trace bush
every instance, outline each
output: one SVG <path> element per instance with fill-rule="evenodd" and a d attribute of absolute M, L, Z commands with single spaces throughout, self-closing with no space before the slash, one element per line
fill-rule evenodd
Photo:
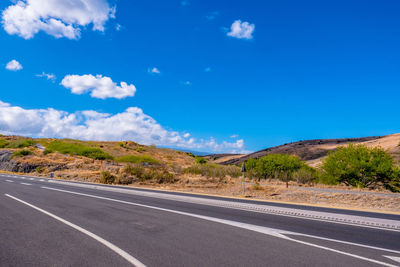
<path fill-rule="evenodd" d="M 133 176 L 137 179 L 142 182 L 150 180 L 152 180 L 158 183 L 171 183 L 175 182 L 175 179 L 173 174 L 168 172 L 167 170 L 161 167 L 150 167 L 146 168 L 144 167 L 140 164 L 129 164 L 123 169 L 123 173 L 129 176 Z M 127 180 L 130 178 L 126 177 L 121 180 Z M 131 177 L 131 183 L 134 181 Z"/>
<path fill-rule="evenodd" d="M 298 170 L 293 173 L 293 179 L 299 183 L 302 184 L 312 184 L 315 182 L 317 182 L 319 177 L 318 174 L 317 170 L 307 165 L 304 165 Z"/>
<path fill-rule="evenodd" d="M 250 159 L 245 163 L 248 174 L 250 178 L 254 178 L 258 180 L 265 179 L 271 179 L 276 178 L 286 182 L 286 186 L 288 187 L 288 182 L 293 179 L 295 172 L 306 166 L 304 162 L 303 162 L 296 156 L 285 154 L 272 154 L 256 159 Z"/>
<path fill-rule="evenodd" d="M 140 153 L 141 152 L 145 151 L 146 149 L 142 146 L 138 146 L 135 150 L 135 151 Z"/>
<path fill-rule="evenodd" d="M 38 166 L 35 171 L 38 173 L 43 173 L 45 170 L 46 169 L 42 166 Z"/>
<path fill-rule="evenodd" d="M 113 184 L 115 182 L 115 178 L 117 178 L 108 171 L 102 171 L 101 173 L 101 177 L 99 182 L 105 184 Z"/>
<path fill-rule="evenodd" d="M 75 155 L 82 156 L 98 160 L 101 160 L 112 159 L 112 156 L 98 148 L 90 147 L 84 145 L 79 143 L 72 143 L 60 141 L 53 141 L 48 144 L 44 153 L 46 154 L 51 153 L 56 151 L 57 152 L 64 154 Z"/>
<path fill-rule="evenodd" d="M 8 148 L 22 148 L 29 147 L 35 145 L 36 142 L 34 140 L 26 139 L 17 139 L 19 140 L 10 141 L 7 145 Z"/>
<path fill-rule="evenodd" d="M 393 168 L 393 176 L 391 180 L 388 184 L 385 185 L 385 188 L 394 192 L 400 193 L 400 166 Z"/>
<path fill-rule="evenodd" d="M 236 166 L 226 166 L 208 163 L 204 164 L 199 164 L 197 163 L 183 170 L 183 173 L 193 174 L 197 175 L 201 175 L 210 178 L 224 178 L 228 176 L 235 178 L 240 176 L 241 174 L 240 168 Z"/>
<path fill-rule="evenodd" d="M 206 164 L 207 162 L 207 160 L 201 157 L 195 157 L 195 162 L 199 164 Z"/>
<path fill-rule="evenodd" d="M 385 186 L 390 183 L 394 176 L 393 160 L 390 155 L 386 153 L 383 149 L 378 147 L 374 148 L 370 148 L 363 145 L 353 145 L 351 144 L 347 147 L 340 147 L 334 152 L 329 153 L 327 158 L 324 161 L 322 167 L 324 174 L 323 174 L 325 181 L 336 183 L 343 183 L 347 185 L 355 186 L 363 188 L 366 187 L 375 188 L 379 183 Z"/>
<path fill-rule="evenodd" d="M 8 143 L 5 139 L 1 138 L 0 141 L 0 148 L 6 148 L 8 144 Z"/>
<path fill-rule="evenodd" d="M 2 138 L 0 140 L 0 148 L 14 148 L 14 149 L 18 148 L 22 148 L 29 147 L 35 145 L 36 142 L 34 140 L 28 139 L 19 139 L 11 141 L 7 141 L 6 139 Z"/>
<path fill-rule="evenodd" d="M 141 156 L 131 155 L 125 155 L 127 156 L 122 156 L 115 159 L 115 161 L 119 162 L 134 163 L 144 163 L 155 164 L 159 164 L 159 161 L 153 158 L 148 155 Z"/>
<path fill-rule="evenodd" d="M 11 158 L 16 157 L 31 155 L 33 153 L 29 150 L 28 150 L 22 149 L 24 150 L 19 150 L 14 152 L 11 157 Z"/>

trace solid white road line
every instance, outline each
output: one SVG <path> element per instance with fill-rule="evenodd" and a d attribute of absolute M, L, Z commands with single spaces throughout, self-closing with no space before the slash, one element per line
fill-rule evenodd
<path fill-rule="evenodd" d="M 400 257 L 390 256 L 383 255 L 383 256 L 392 260 L 400 263 Z"/>
<path fill-rule="evenodd" d="M 10 182 L 13 183 L 14 181 L 9 180 L 5 180 L 6 182 Z"/>
<path fill-rule="evenodd" d="M 71 183 L 57 180 L 52 180 L 53 183 L 65 184 L 72 186 L 87 188 L 106 191 L 117 192 L 141 196 L 177 201 L 181 201 L 187 203 L 191 203 L 231 209 L 243 210 L 249 212 L 255 212 L 259 213 L 290 217 L 298 219 L 303 219 L 326 222 L 338 224 L 351 225 L 359 227 L 378 229 L 383 229 L 387 231 L 391 231 L 400 232 L 400 221 L 380 218 L 373 218 L 369 217 L 345 214 L 327 212 L 323 211 L 303 210 L 299 208 L 278 207 L 269 205 L 234 202 L 226 200 L 220 200 L 205 198 L 200 198 L 192 196 L 187 196 L 154 192 L 134 190 L 124 189 L 126 188 L 108 187 L 90 184 Z"/>
<path fill-rule="evenodd" d="M 40 179 L 41 183 L 42 182 L 46 181 L 44 179 Z"/>
<path fill-rule="evenodd" d="M 116 253 L 135 266 L 140 267 L 145 267 L 145 265 L 129 254 L 106 240 L 83 228 L 70 222 L 42 209 L 22 200 L 8 194 L 5 194 L 6 196 L 11 198 L 24 204 L 45 214 L 65 224 L 86 235 L 94 239 L 110 249 Z"/>
<path fill-rule="evenodd" d="M 20 184 L 24 185 L 28 185 L 29 186 L 33 184 L 25 183 L 21 182 Z"/>
<path fill-rule="evenodd" d="M 398 267 L 398 266 L 372 259 L 353 254 L 338 250 L 327 247 L 322 246 L 311 243 L 298 240 L 288 237 L 285 235 L 295 234 L 297 233 L 282 230 L 259 226 L 233 221 L 195 214 L 168 209 L 152 206 L 110 198 L 93 195 L 71 191 L 47 187 L 40 187 L 45 189 L 79 195 L 99 199 L 111 201 L 130 205 L 152 209 L 162 211 L 188 216 L 205 220 L 219 223 L 236 227 L 265 234 L 268 235 L 284 239 L 290 241 L 325 250 L 348 256 L 362 260 L 374 263 L 385 266 L 394 267 Z M 400 253 L 400 251 L 388 250 L 382 248 L 378 248 L 361 245 L 362 246 L 396 253 Z M 302 234 L 304 236 L 308 236 L 303 234 Z M 336 241 L 340 242 L 339 240 Z"/>

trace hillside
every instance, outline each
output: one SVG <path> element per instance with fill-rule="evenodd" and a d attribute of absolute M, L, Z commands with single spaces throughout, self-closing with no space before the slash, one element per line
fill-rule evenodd
<path fill-rule="evenodd" d="M 195 160 L 193 156 L 189 153 L 163 148 L 158 148 L 154 146 L 147 146 L 132 142 L 108 142 L 86 141 L 63 139 L 35 139 L 17 136 L 0 136 L 0 170 L 14 172 L 32 173 L 34 172 L 45 176 L 51 173 L 56 177 L 70 179 L 76 178 L 81 180 L 96 181 L 99 179 L 102 171 L 108 171 L 116 175 L 122 172 L 122 170 L 128 163 L 137 164 L 141 164 L 145 167 L 151 168 L 153 172 L 167 172 L 173 173 L 175 169 L 185 168 L 194 164 Z"/>
<path fill-rule="evenodd" d="M 223 156 L 214 155 L 208 156 L 212 159 L 221 164 L 228 165 L 237 165 L 250 158 L 258 158 L 270 154 L 291 154 L 299 157 L 313 166 L 317 166 L 321 161 L 329 152 L 334 150 L 339 146 L 344 146 L 350 143 L 355 144 L 363 144 L 370 147 L 374 147 L 379 146 L 385 149 L 394 157 L 397 162 L 400 162 L 400 149 L 399 145 L 400 141 L 400 134 L 392 134 L 394 135 L 382 136 L 377 136 L 358 138 L 332 139 L 320 139 L 300 141 L 281 145 L 265 149 L 249 154 L 240 156 L 223 154 Z"/>

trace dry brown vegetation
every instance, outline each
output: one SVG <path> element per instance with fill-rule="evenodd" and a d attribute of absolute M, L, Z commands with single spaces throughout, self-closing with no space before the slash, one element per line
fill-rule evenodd
<path fill-rule="evenodd" d="M 14 171 L 23 172 L 28 172 L 37 176 L 49 176 L 52 172 L 55 178 L 92 182 L 100 182 L 141 187 L 230 196 L 238 196 L 242 195 L 240 172 L 238 167 L 210 163 L 202 164 L 196 163 L 196 159 L 189 153 L 174 150 L 141 145 L 134 142 L 103 142 L 71 140 L 62 140 L 63 143 L 80 144 L 92 148 L 97 148 L 110 155 L 113 159 L 99 160 L 77 155 L 72 155 L 51 151 L 45 152 L 46 146 L 56 139 L 35 139 L 12 136 L 0 136 L 0 148 L 10 154 L 23 149 L 31 151 L 31 155 L 20 155 L 6 161 L 0 161 L 0 169 L 7 170 L 14 168 Z M 274 180 L 247 186 L 246 195 L 251 198 L 300 203 L 305 203 L 331 206 L 400 212 L 400 197 L 390 197 L 390 192 L 383 191 L 389 195 L 367 195 L 309 191 L 293 186 L 305 186 L 296 182 L 291 182 L 291 187 L 286 188 L 284 183 Z M 400 155 L 400 134 L 397 134 L 363 142 L 367 146 L 381 146 L 386 149 L 398 160 Z M 316 149 L 332 150 L 338 146 L 333 145 L 321 144 Z M 215 159 L 219 161 L 224 157 L 235 159 L 242 157 L 242 155 L 226 155 Z M 339 185 L 328 188 L 351 190 L 350 188 Z M 131 157 L 135 158 L 134 163 L 124 162 Z M 155 159 L 149 163 L 142 161 L 147 158 Z M 24 147 L 18 145 L 25 143 L 31 145 Z M 209 161 L 213 162 L 213 158 L 208 157 Z M 328 187 L 319 184 L 318 187 Z M 37 142 L 43 146 L 36 146 Z M 125 160 L 116 160 L 121 157 Z M 7 146 L 3 144 L 13 144 Z M 31 140 L 26 143 L 25 140 Z"/>

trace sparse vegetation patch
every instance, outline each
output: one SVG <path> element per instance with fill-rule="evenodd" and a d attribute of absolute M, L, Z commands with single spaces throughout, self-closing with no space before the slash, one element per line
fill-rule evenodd
<path fill-rule="evenodd" d="M 53 141 L 48 144 L 45 151 L 43 152 L 46 154 L 54 152 L 58 152 L 64 154 L 75 155 L 82 156 L 99 160 L 103 160 L 112 159 L 112 156 L 102 150 L 98 148 L 86 146 L 86 145 L 79 143 L 73 143 L 61 141 L 57 140 L 58 141 Z"/>
<path fill-rule="evenodd" d="M 118 162 L 135 163 L 143 163 L 154 164 L 158 164 L 161 163 L 157 160 L 153 158 L 148 155 L 140 156 L 142 155 L 126 155 L 114 159 Z"/>
<path fill-rule="evenodd" d="M 30 155 L 33 153 L 29 150 L 24 149 L 22 150 L 18 150 L 14 152 L 11 156 L 11 158 L 25 156 Z"/>
<path fill-rule="evenodd" d="M 233 178 L 239 177 L 241 174 L 240 168 L 236 166 L 230 165 L 232 166 L 226 166 L 215 164 L 207 163 L 201 164 L 197 163 L 185 169 L 184 168 L 183 173 L 191 174 L 200 175 L 210 178 L 224 178 L 227 176 L 229 176 Z"/>

